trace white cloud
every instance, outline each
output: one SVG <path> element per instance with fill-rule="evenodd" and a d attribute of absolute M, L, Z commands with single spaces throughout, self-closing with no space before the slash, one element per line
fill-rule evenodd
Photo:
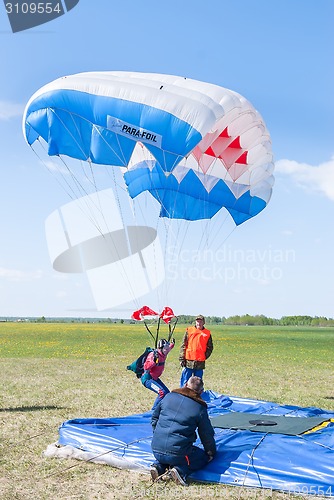
<path fill-rule="evenodd" d="M 317 166 L 313 166 L 305 163 L 301 163 L 291 160 L 283 159 L 276 162 L 275 167 L 276 172 L 284 174 L 292 177 L 296 184 L 305 189 L 323 194 L 331 200 L 334 201 L 334 156 L 329 161 L 322 163 Z"/>
<path fill-rule="evenodd" d="M 58 281 L 68 281 L 69 279 L 69 275 L 65 273 L 61 273 L 56 271 L 55 270 L 52 276 L 53 278 L 54 279 Z"/>
<path fill-rule="evenodd" d="M 25 272 L 18 270 L 12 269 L 0 268 L 0 279 L 2 279 L 13 282 L 31 281 L 33 280 L 40 279 L 42 275 L 42 271 L 40 270 L 35 271 L 31 272 Z"/>
<path fill-rule="evenodd" d="M 286 229 L 282 231 L 281 230 L 281 234 L 285 236 L 289 236 L 293 235 L 293 233 L 290 229 Z"/>
<path fill-rule="evenodd" d="M 22 117 L 24 109 L 23 105 L 7 101 L 1 101 L 0 99 L 0 120 L 8 120 L 12 118 L 21 117 Z"/>

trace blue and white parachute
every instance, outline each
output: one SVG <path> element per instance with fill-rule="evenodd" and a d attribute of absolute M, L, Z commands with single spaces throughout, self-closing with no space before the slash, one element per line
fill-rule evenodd
<path fill-rule="evenodd" d="M 256 215 L 265 208 L 271 196 L 273 181 L 273 160 L 269 133 L 260 115 L 246 99 L 234 91 L 215 85 L 177 76 L 157 74 L 112 71 L 83 73 L 60 78 L 46 85 L 34 94 L 27 104 L 23 121 L 24 136 L 30 146 L 41 137 L 46 142 L 49 156 L 63 155 L 96 164 L 122 167 L 129 194 L 133 198 L 144 192 L 149 192 L 160 203 L 160 216 L 164 217 L 189 220 L 210 219 L 224 207 L 230 214 L 237 225 Z"/>

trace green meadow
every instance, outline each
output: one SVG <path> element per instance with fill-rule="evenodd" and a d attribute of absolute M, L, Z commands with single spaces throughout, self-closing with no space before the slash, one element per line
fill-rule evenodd
<path fill-rule="evenodd" d="M 155 395 L 144 388 L 132 372 L 126 370 L 127 364 L 131 363 L 152 340 L 142 324 L 131 325 L 107 323 L 0 323 L 1 392 L 0 397 L 1 440 L 0 445 L 0 497 L 5 500 L 36 498 L 42 500 L 61 499 L 188 498 L 216 497 L 229 499 L 268 498 L 287 499 L 288 495 L 283 493 L 217 485 L 201 485 L 193 483 L 185 490 L 170 482 L 152 485 L 148 475 L 80 461 L 47 458 L 42 454 L 48 445 L 57 441 L 59 424 L 71 418 L 122 416 L 150 410 Z M 334 328 L 207 326 L 211 329 L 214 342 L 214 352 L 208 361 L 204 376 L 205 388 L 227 395 L 269 400 L 282 404 L 320 407 L 329 410 L 334 409 Z M 178 350 L 186 325 L 177 325 L 175 332 L 176 348 L 169 354 L 162 379 L 171 389 L 178 387 L 181 370 L 178 361 Z M 160 336 L 167 336 L 167 330 L 162 326 Z"/>

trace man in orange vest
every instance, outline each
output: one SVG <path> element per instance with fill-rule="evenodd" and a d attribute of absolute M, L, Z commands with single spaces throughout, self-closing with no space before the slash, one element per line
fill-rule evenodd
<path fill-rule="evenodd" d="M 197 315 L 195 322 L 195 326 L 189 327 L 186 329 L 180 349 L 179 359 L 181 367 L 183 367 L 180 382 L 180 387 L 184 387 L 191 376 L 195 376 L 203 378 L 203 371 L 205 368 L 205 360 L 209 358 L 213 350 L 213 343 L 210 330 L 204 328 L 205 320 L 204 315 Z"/>

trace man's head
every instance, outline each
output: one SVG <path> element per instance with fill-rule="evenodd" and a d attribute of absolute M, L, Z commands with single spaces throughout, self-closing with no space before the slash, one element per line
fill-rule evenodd
<path fill-rule="evenodd" d="M 196 328 L 201 329 L 203 329 L 205 323 L 205 319 L 203 315 L 197 315 L 195 320 L 195 324 Z"/>
<path fill-rule="evenodd" d="M 185 386 L 193 390 L 197 393 L 200 394 L 202 393 L 204 389 L 204 385 L 203 381 L 200 377 L 196 376 L 191 376 L 188 380 Z"/>

